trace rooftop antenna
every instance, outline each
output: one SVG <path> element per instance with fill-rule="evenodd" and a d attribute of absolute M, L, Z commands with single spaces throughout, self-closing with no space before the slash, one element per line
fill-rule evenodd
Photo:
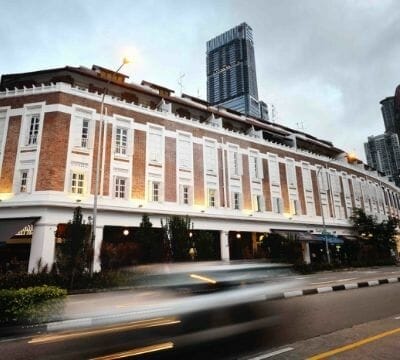
<path fill-rule="evenodd" d="M 296 125 L 299 130 L 303 131 L 305 130 L 303 121 L 300 121 L 296 123 Z"/>
<path fill-rule="evenodd" d="M 182 97 L 183 89 L 183 82 L 182 80 L 185 75 L 184 73 L 181 73 L 178 78 L 178 84 L 180 88 L 180 93 Z"/>

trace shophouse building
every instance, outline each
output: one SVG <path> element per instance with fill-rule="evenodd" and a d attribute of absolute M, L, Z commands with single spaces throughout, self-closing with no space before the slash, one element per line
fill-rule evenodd
<path fill-rule="evenodd" d="M 40 259 L 44 265 L 54 262 L 55 234 L 58 227 L 71 219 L 73 210 L 78 205 L 82 207 L 85 219 L 92 215 L 97 161 L 100 161 L 98 209 L 95 250 L 95 269 L 99 269 L 99 253 L 104 234 L 109 227 L 138 227 L 144 213 L 149 214 L 155 228 L 169 215 L 190 215 L 195 230 L 207 230 L 217 233 L 221 260 L 241 258 L 238 248 L 246 243 L 254 253 L 263 234 L 273 232 L 296 234 L 302 245 L 304 261 L 310 262 L 310 243 L 322 241 L 323 222 L 336 241 L 352 235 L 349 217 L 354 207 L 360 207 L 381 219 L 399 215 L 399 189 L 387 179 L 370 170 L 362 162 L 349 163 L 346 153 L 329 142 L 300 131 L 211 105 L 205 101 L 185 94 L 177 97 L 173 90 L 144 81 L 140 84 L 130 83 L 125 76 L 97 66 L 90 68 L 68 67 L 2 76 L 0 94 L 0 243 L 12 245 L 21 242 L 29 245 L 29 271 L 33 270 Z M 102 94 L 106 88 L 104 116 L 100 116 Z M 100 119 L 104 119 L 105 133 L 99 138 Z M 96 152 L 100 145 L 101 149 L 99 160 Z"/>

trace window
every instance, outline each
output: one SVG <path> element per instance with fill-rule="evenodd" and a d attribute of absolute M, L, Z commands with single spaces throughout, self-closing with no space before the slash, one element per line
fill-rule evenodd
<path fill-rule="evenodd" d="M 230 176 L 240 176 L 241 174 L 241 157 L 239 153 L 239 148 L 234 146 L 229 146 L 229 160 Z"/>
<path fill-rule="evenodd" d="M 77 194 L 80 195 L 84 194 L 85 180 L 85 175 L 82 173 L 77 172 L 73 172 L 72 175 L 71 187 L 71 191 L 73 194 Z"/>
<path fill-rule="evenodd" d="M 306 191 L 311 191 L 313 190 L 312 185 L 311 173 L 310 171 L 309 164 L 307 163 L 303 163 L 302 166 L 303 185 Z"/>
<path fill-rule="evenodd" d="M 193 156 L 192 151 L 192 144 L 190 135 L 186 134 L 178 133 L 178 139 L 177 143 L 178 149 L 178 159 L 179 163 L 178 164 L 179 168 L 190 169 L 192 168 L 192 160 Z"/>
<path fill-rule="evenodd" d="M 155 202 L 160 202 L 161 200 L 161 184 L 158 182 L 151 182 L 151 188 L 150 201 Z"/>
<path fill-rule="evenodd" d="M 236 210 L 240 210 L 241 206 L 240 197 L 240 193 L 238 192 L 234 192 L 232 195 L 232 204 L 234 209 Z"/>
<path fill-rule="evenodd" d="M 293 199 L 292 204 L 292 210 L 294 215 L 301 215 L 301 209 L 299 200 L 295 199 Z"/>
<path fill-rule="evenodd" d="M 115 153 L 121 155 L 126 155 L 127 153 L 128 129 L 124 128 L 117 127 L 116 129 L 115 146 Z"/>
<path fill-rule="evenodd" d="M 205 140 L 204 149 L 205 162 L 206 172 L 209 173 L 216 173 L 217 169 L 217 159 L 216 161 L 217 155 L 216 146 L 216 142 L 209 140 Z"/>
<path fill-rule="evenodd" d="M 163 134 L 163 130 L 160 128 L 155 127 L 151 127 L 149 128 L 148 139 L 148 158 L 150 162 L 162 163 L 163 147 L 163 137 L 162 139 Z"/>
<path fill-rule="evenodd" d="M 81 147 L 84 148 L 88 148 L 89 134 L 89 120 L 84 118 L 83 120 L 82 118 L 82 122 L 81 141 Z"/>
<path fill-rule="evenodd" d="M 256 180 L 262 179 L 263 178 L 262 171 L 262 163 L 258 153 L 253 151 L 251 151 L 249 157 L 249 161 L 250 175 L 251 179 Z"/>
<path fill-rule="evenodd" d="M 283 212 L 282 199 L 277 197 L 273 197 L 273 211 L 276 213 L 281 214 Z"/>
<path fill-rule="evenodd" d="M 216 207 L 216 190 L 214 189 L 208 189 L 208 206 L 211 207 Z"/>
<path fill-rule="evenodd" d="M 126 190 L 127 182 L 126 178 L 120 177 L 115 177 L 115 183 L 114 190 L 115 188 L 114 194 L 115 198 L 120 198 L 124 199 L 126 196 Z"/>
<path fill-rule="evenodd" d="M 29 177 L 29 170 L 21 170 L 20 175 L 20 181 L 19 192 L 24 193 L 29 192 L 29 183 L 28 185 Z"/>
<path fill-rule="evenodd" d="M 273 155 L 270 155 L 268 159 L 269 169 L 269 175 L 271 183 L 271 185 L 278 186 L 280 186 L 280 180 L 279 165 L 277 157 Z"/>
<path fill-rule="evenodd" d="M 253 195 L 253 210 L 257 212 L 262 212 L 263 210 L 263 199 L 262 195 Z"/>
<path fill-rule="evenodd" d="M 39 114 L 34 114 L 29 116 L 30 117 L 29 126 L 29 131 L 28 136 L 27 145 L 37 145 L 38 136 L 39 132 L 40 116 Z"/>
<path fill-rule="evenodd" d="M 296 173 L 295 168 L 295 164 L 294 160 L 290 159 L 286 159 L 286 167 L 287 177 L 288 187 L 291 188 L 297 188 Z"/>

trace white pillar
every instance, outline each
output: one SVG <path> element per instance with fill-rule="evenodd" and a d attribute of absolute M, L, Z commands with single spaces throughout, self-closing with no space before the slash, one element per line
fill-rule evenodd
<path fill-rule="evenodd" d="M 50 271 L 50 269 L 54 261 L 55 249 L 55 236 L 56 226 L 46 225 L 48 224 L 34 224 L 30 253 L 28 271 L 32 272 L 37 269 L 38 262 L 41 260 L 41 265 L 44 266 L 47 264 Z"/>
<path fill-rule="evenodd" d="M 302 241 L 302 246 L 303 260 L 306 264 L 310 264 L 311 262 L 310 256 L 310 252 L 309 243 L 306 241 Z"/>
<path fill-rule="evenodd" d="M 221 260 L 228 261 L 230 260 L 230 256 L 229 241 L 229 232 L 227 231 L 220 231 L 220 244 Z"/>
<path fill-rule="evenodd" d="M 103 226 L 97 226 L 96 229 L 95 237 L 94 252 L 93 271 L 97 272 L 101 271 L 101 267 L 100 254 L 101 246 L 103 239 Z"/>

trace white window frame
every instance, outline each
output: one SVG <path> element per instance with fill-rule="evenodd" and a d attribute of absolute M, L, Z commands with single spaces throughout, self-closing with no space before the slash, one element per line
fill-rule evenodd
<path fill-rule="evenodd" d="M 116 155 L 123 156 L 127 156 L 128 154 L 128 149 L 129 129 L 125 127 L 121 126 L 116 126 L 115 131 L 115 137 L 114 141 L 115 147 L 114 152 Z"/>
<path fill-rule="evenodd" d="M 268 154 L 268 165 L 270 182 L 271 186 L 276 186 L 280 187 L 280 180 L 279 161 L 277 155 L 273 154 Z"/>
<path fill-rule="evenodd" d="M 213 208 L 219 207 L 218 206 L 218 193 L 217 189 L 213 188 L 207 188 L 207 206 Z"/>
<path fill-rule="evenodd" d="M 161 203 L 162 201 L 162 185 L 161 181 L 152 181 L 154 180 L 150 181 L 149 194 L 149 201 L 152 202 L 157 203 Z"/>
<path fill-rule="evenodd" d="M 237 191 L 233 191 L 232 194 L 232 209 L 235 210 L 241 210 L 241 204 L 242 200 L 241 197 L 241 193 Z"/>
<path fill-rule="evenodd" d="M 37 146 L 40 132 L 41 120 L 41 116 L 40 112 L 33 112 L 26 115 L 28 119 L 27 124 L 27 133 L 26 146 Z"/>
<path fill-rule="evenodd" d="M 149 124 L 148 128 L 147 139 L 147 153 L 148 163 L 153 164 L 162 165 L 164 157 L 164 129 L 165 128 Z"/>
<path fill-rule="evenodd" d="M 31 184 L 32 178 L 31 180 L 32 174 L 32 169 L 21 169 L 19 172 L 19 178 L 18 189 L 18 193 L 30 193 L 31 191 Z M 23 175 L 26 174 L 26 176 Z"/>
<path fill-rule="evenodd" d="M 178 168 L 185 170 L 193 170 L 193 145 L 191 133 L 177 132 L 177 144 L 178 164 Z"/>
<path fill-rule="evenodd" d="M 206 138 L 205 137 L 203 146 L 204 162 L 205 173 L 208 174 L 215 175 L 217 174 L 218 164 L 217 156 L 218 156 L 217 146 L 217 142 L 215 140 Z"/>
<path fill-rule="evenodd" d="M 252 197 L 253 211 L 258 212 L 263 212 L 264 210 L 264 200 L 263 195 L 259 194 L 253 194 Z"/>
<path fill-rule="evenodd" d="M 275 213 L 279 214 L 283 214 L 283 201 L 281 197 L 272 197 L 273 211 Z"/>
<path fill-rule="evenodd" d="M 70 191 L 72 194 L 81 196 L 86 194 L 86 181 L 87 181 L 86 177 L 86 173 L 81 171 L 72 170 L 71 175 Z"/>
<path fill-rule="evenodd" d="M 120 176 L 115 176 L 114 179 L 114 187 L 113 192 L 114 198 L 121 199 L 126 199 L 128 194 L 128 188 L 129 190 L 128 184 L 128 180 L 126 177 Z M 121 181 L 123 181 L 123 184 L 121 184 Z"/>
<path fill-rule="evenodd" d="M 286 172 L 287 182 L 288 188 L 293 189 L 297 189 L 297 184 L 296 167 L 295 160 L 290 158 L 286 158 L 285 161 L 286 168 Z"/>

